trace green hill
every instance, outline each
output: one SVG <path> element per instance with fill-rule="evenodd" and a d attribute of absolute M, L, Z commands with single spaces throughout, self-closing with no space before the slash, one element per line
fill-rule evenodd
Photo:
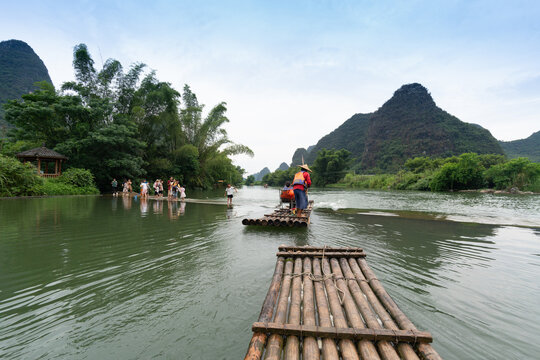
<path fill-rule="evenodd" d="M 378 169 L 389 171 L 398 169 L 407 159 L 418 156 L 446 157 L 467 152 L 503 154 L 502 148 L 489 131 L 477 125 L 465 123 L 436 106 L 430 94 L 422 85 L 416 83 L 403 86 L 394 93 L 393 97 L 374 113 L 354 115 L 331 133 L 321 138 L 310 152 L 298 148 L 295 155 L 302 151 L 307 163 L 312 164 L 321 148 L 350 150 L 355 160 L 355 169 Z"/>
<path fill-rule="evenodd" d="M 518 140 L 505 142 L 504 140 L 499 142 L 506 154 L 510 158 L 525 157 L 529 158 L 532 162 L 540 162 L 540 131 L 537 131 L 529 137 L 525 139 Z"/>
<path fill-rule="evenodd" d="M 17 40 L 0 41 L 0 126 L 6 125 L 4 118 L 4 111 L 2 106 L 7 100 L 18 99 L 24 94 L 33 91 L 35 88 L 34 83 L 40 81 L 47 81 L 52 84 L 47 68 L 39 57 L 27 43 Z"/>
<path fill-rule="evenodd" d="M 264 176 L 265 175 L 271 172 L 268 167 L 264 167 L 260 172 L 251 175 L 253 175 L 255 179 L 255 181 L 261 181 Z"/>

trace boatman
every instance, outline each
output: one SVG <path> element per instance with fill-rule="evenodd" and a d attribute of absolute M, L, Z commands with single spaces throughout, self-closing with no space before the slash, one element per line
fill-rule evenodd
<path fill-rule="evenodd" d="M 293 187 L 296 205 L 297 213 L 298 217 L 302 216 L 302 211 L 307 208 L 308 203 L 307 196 L 307 190 L 311 185 L 311 181 L 310 176 L 308 172 L 312 172 L 306 164 L 299 165 L 301 171 L 295 174 L 293 181 Z"/>

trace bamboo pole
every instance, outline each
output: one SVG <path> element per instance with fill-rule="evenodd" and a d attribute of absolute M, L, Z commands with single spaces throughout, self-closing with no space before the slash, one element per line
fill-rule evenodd
<path fill-rule="evenodd" d="M 407 330 L 417 330 L 413 323 L 408 319 L 393 300 L 388 294 L 368 265 L 365 259 L 357 259 L 359 265 L 371 287 L 381 302 L 392 316 L 401 328 Z M 423 343 L 420 343 L 417 347 L 421 355 L 428 360 L 442 360 L 439 354 L 435 351 L 431 345 Z"/>
<path fill-rule="evenodd" d="M 322 258 L 322 266 L 323 274 L 327 275 L 332 274 L 336 277 L 335 284 L 331 278 L 325 280 L 326 288 L 334 320 L 334 326 L 337 328 L 349 328 L 348 323 L 343 310 L 344 307 L 348 319 L 353 327 L 365 328 L 364 324 L 345 283 L 337 260 L 335 258 L 331 259 L 332 263 L 338 268 L 332 267 L 331 269 L 328 258 Z M 372 342 L 365 340 L 361 340 L 357 342 L 358 352 L 362 359 L 380 359 L 376 349 Z M 343 306 L 342 308 L 340 299 L 337 290 L 341 291 Z M 341 348 L 343 353 L 346 348 Z M 354 350 L 354 342 L 351 343 Z M 353 355 L 356 355 L 356 350 Z M 342 355 L 345 359 L 345 354 Z M 337 272 L 332 271 L 337 270 Z"/>
<path fill-rule="evenodd" d="M 277 260 L 275 269 L 269 289 L 264 301 L 258 318 L 260 322 L 268 322 L 272 319 L 274 307 L 279 291 L 281 285 L 284 265 L 284 258 L 279 257 Z M 267 335 L 264 333 L 255 333 L 252 337 L 244 360 L 260 360 L 266 343 Z"/>
<path fill-rule="evenodd" d="M 286 259 L 285 264 L 285 268 L 280 295 L 278 301 L 276 312 L 274 319 L 274 323 L 279 323 L 277 324 L 285 323 L 287 313 L 288 303 L 291 281 L 291 275 L 293 268 L 293 263 L 292 259 Z M 269 339 L 266 347 L 265 360 L 280 360 L 283 344 L 283 336 L 276 334 L 272 334 Z"/>
<path fill-rule="evenodd" d="M 329 311 L 328 304 L 325 293 L 324 286 L 319 280 L 314 283 L 316 299 L 319 321 L 319 326 L 329 327 L 333 326 L 331 320 Z M 327 338 L 323 338 L 322 341 L 323 346 L 322 347 L 323 359 L 339 359 L 336 343 L 332 340 Z M 322 276 L 320 268 L 320 260 L 315 258 L 312 263 L 313 267 L 313 274 L 317 277 L 321 278 Z"/>
<path fill-rule="evenodd" d="M 310 277 L 312 272 L 311 259 L 309 258 L 304 258 L 303 273 L 303 321 L 305 325 L 309 325 L 316 326 L 315 315 L 315 309 L 313 287 L 313 283 Z M 315 337 L 304 337 L 303 344 L 303 353 L 302 360 L 320 360 L 320 355 L 319 348 Z"/>
<path fill-rule="evenodd" d="M 324 283 L 328 299 L 329 306 L 333 317 L 334 328 L 347 328 L 348 326 L 342 310 L 336 288 L 330 276 L 332 272 L 325 265 L 326 259 L 322 258 L 322 263 L 315 259 L 314 260 L 315 269 L 319 268 L 322 264 L 322 275 L 324 275 Z M 338 341 L 342 357 L 345 360 L 359 360 L 358 354 L 355 348 L 354 342 L 348 339 L 343 339 Z"/>
<path fill-rule="evenodd" d="M 384 327 L 393 330 L 399 330 L 399 328 L 388 313 L 375 294 L 369 285 L 358 265 L 357 261 L 351 258 L 347 263 L 351 267 L 342 265 L 342 269 L 352 270 L 353 275 L 346 271 L 345 274 L 347 278 L 356 278 L 356 282 L 360 287 L 363 293 L 367 298 L 370 304 L 381 321 Z M 408 360 L 418 360 L 419 358 L 412 346 L 407 343 L 398 343 L 397 347 L 403 359 Z"/>
<path fill-rule="evenodd" d="M 376 318 L 376 316 L 371 309 L 358 284 L 354 279 L 354 276 L 345 258 L 341 258 L 338 265 L 337 259 L 332 259 L 331 262 L 332 268 L 335 274 L 339 277 L 343 277 L 344 274 L 348 280 L 346 281 L 350 294 L 356 303 L 361 314 L 366 323 L 367 327 L 371 329 L 382 329 Z M 399 360 L 400 358 L 393 346 L 387 341 L 379 341 L 376 345 L 382 358 L 385 360 Z M 338 282 L 338 287 L 341 289 L 345 282 L 342 278 Z M 345 300 L 347 297 L 347 292 L 345 292 Z M 357 327 L 352 321 L 354 327 Z M 343 270 L 343 275 L 340 271 Z"/>
<path fill-rule="evenodd" d="M 282 245 L 278 247 L 278 251 L 322 251 L 329 252 L 327 251 L 342 252 L 362 252 L 363 250 L 362 248 L 354 247 L 349 247 L 345 248 L 339 247 L 338 248 L 325 246 L 322 247 L 318 246 L 308 246 L 310 245 L 302 246 L 290 246 Z"/>
<path fill-rule="evenodd" d="M 301 292 L 302 280 L 301 276 L 302 272 L 302 258 L 296 258 L 294 264 L 294 277 L 292 281 L 291 298 L 291 302 L 290 304 L 288 324 L 296 325 L 300 325 L 301 309 Z M 284 360 L 300 360 L 300 342 L 298 336 L 287 336 L 284 354 Z"/>

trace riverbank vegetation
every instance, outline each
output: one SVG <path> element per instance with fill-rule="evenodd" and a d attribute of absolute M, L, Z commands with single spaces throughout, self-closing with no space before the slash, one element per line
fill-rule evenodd
<path fill-rule="evenodd" d="M 532 162 L 525 158 L 507 160 L 501 155 L 480 155 L 473 153 L 466 153 L 459 156 L 444 158 L 417 157 L 406 162 L 403 170 L 393 174 L 380 174 L 372 175 L 347 173 L 344 178 L 332 186 L 374 189 L 415 190 L 432 191 L 446 191 L 475 190 L 488 188 L 508 191 L 512 190 L 540 192 L 540 164 Z"/>
<path fill-rule="evenodd" d="M 377 174 L 357 174 L 346 169 L 351 162 L 349 151 L 343 150 L 327 150 L 323 149 L 319 153 L 312 167 L 313 171 L 312 180 L 315 186 L 323 186 L 350 188 L 406 190 L 441 191 L 476 190 L 487 188 L 508 191 L 527 191 L 540 192 L 540 164 L 532 162 L 526 158 L 518 158 L 509 160 L 503 155 L 467 153 L 456 156 L 441 158 L 419 157 L 407 160 L 402 169 L 395 173 Z M 262 182 L 272 186 L 282 186 L 287 181 L 291 181 L 299 167 L 292 167 L 284 171 L 278 170 L 265 176 Z"/>
<path fill-rule="evenodd" d="M 37 175 L 36 169 L 31 163 L 22 163 L 18 160 L 14 158 L 0 155 L 0 197 L 32 196 L 49 195 L 83 195 L 100 194 L 95 184 L 94 178 L 91 172 L 85 169 L 71 168 L 67 170 L 60 176 L 56 178 L 43 178 Z"/>
<path fill-rule="evenodd" d="M 107 191 L 113 178 L 119 180 L 131 178 L 136 183 L 144 178 L 152 179 L 173 176 L 188 187 L 210 188 L 220 180 L 237 184 L 242 181 L 243 169 L 233 164 L 230 156 L 237 154 L 254 154 L 248 147 L 233 143 L 229 138 L 224 126 L 229 120 L 226 116 L 226 103 L 221 102 L 204 114 L 204 107 L 188 85 L 184 86 L 182 94 L 173 88 L 170 83 L 159 81 L 154 71 L 145 72 L 145 64 L 135 63 L 126 72 L 118 60 L 108 59 L 101 70 L 96 70 L 93 60 L 85 44 L 75 46 L 73 65 L 75 72 L 75 81 L 64 83 L 59 91 L 47 82 L 39 83 L 39 90 L 22 96 L 22 100 L 12 100 L 5 105 L 6 120 L 15 126 L 0 145 L 0 153 L 9 156 L 43 144 L 68 157 L 67 167 L 87 169 L 91 172 L 99 189 Z M 56 191 L 66 184 L 45 181 L 47 191 Z"/>

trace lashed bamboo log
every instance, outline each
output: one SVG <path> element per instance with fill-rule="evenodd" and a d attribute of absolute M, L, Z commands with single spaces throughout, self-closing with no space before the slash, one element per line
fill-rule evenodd
<path fill-rule="evenodd" d="M 355 259 L 351 258 L 347 261 L 344 259 L 340 259 L 346 278 L 356 278 L 356 283 L 361 289 L 363 293 L 367 298 L 371 306 L 385 327 L 392 330 L 399 330 L 399 328 L 376 296 L 366 280 Z M 399 342 L 397 347 L 403 359 L 408 360 L 419 360 L 418 356 L 412 346 L 407 343 Z M 370 327 L 375 328 L 379 324 L 377 320 L 376 324 L 370 325 Z M 348 285 L 354 287 L 354 286 L 350 280 Z M 370 319 L 369 315 L 365 314 L 364 317 Z M 357 300 L 358 302 L 362 300 Z"/>
<path fill-rule="evenodd" d="M 315 313 L 315 309 L 313 287 L 313 283 L 309 275 L 312 273 L 311 259 L 305 257 L 303 267 L 303 320 L 304 324 L 310 326 L 316 326 Z M 316 338 L 307 336 L 303 341 L 303 360 L 319 360 L 320 354 Z"/>
<path fill-rule="evenodd" d="M 432 337 L 430 333 L 410 330 L 371 329 L 367 328 L 354 328 L 350 327 L 346 328 L 327 327 L 323 327 L 311 325 L 297 325 L 287 324 L 265 323 L 257 322 L 252 325 L 253 332 L 263 332 L 275 334 L 280 334 L 286 336 L 293 336 L 316 337 L 338 339 L 364 340 L 375 341 L 393 341 L 400 342 L 407 341 L 427 342 L 432 342 Z"/>
<path fill-rule="evenodd" d="M 380 283 L 364 259 L 357 259 L 359 265 L 371 287 L 382 303 L 400 326 L 404 329 L 417 330 L 413 323 L 411 322 L 399 308 Z M 423 357 L 428 360 L 443 360 L 430 344 L 421 343 L 417 346 L 418 350 Z"/>
<path fill-rule="evenodd" d="M 375 329 L 381 329 L 381 328 L 362 293 L 356 281 L 352 280 L 345 281 L 342 274 L 345 273 L 348 279 L 353 278 L 352 273 L 348 267 L 347 261 L 342 257 L 339 262 L 333 257 L 330 262 L 332 270 L 336 277 L 336 282 L 338 287 L 343 293 L 343 300 L 349 321 L 354 327 L 364 328 L 365 326 L 360 317 L 360 313 L 366 323 L 368 328 Z M 382 358 L 386 360 L 399 360 L 399 356 L 391 344 L 387 341 L 380 341 L 376 344 Z M 376 349 L 365 345 L 361 349 L 362 341 L 358 343 L 361 354 L 365 359 L 372 355 L 368 353 Z M 369 344 L 373 345 L 370 341 Z M 358 314 L 358 308 L 360 311 Z"/>
<path fill-rule="evenodd" d="M 322 259 L 322 263 L 318 259 L 314 259 L 314 270 L 320 272 L 321 266 L 322 264 L 322 275 L 324 275 L 324 282 L 329 305 L 333 318 L 334 327 L 344 328 L 348 327 L 345 317 L 342 310 L 336 288 L 331 278 L 329 269 L 325 269 L 324 262 L 327 259 Z M 358 360 L 359 358 L 355 348 L 354 342 L 348 339 L 339 340 L 339 347 L 341 351 L 341 355 L 344 360 Z"/>
<path fill-rule="evenodd" d="M 279 251 L 323 251 L 328 252 L 326 251 L 343 252 L 362 252 L 363 250 L 362 248 L 354 247 L 343 248 L 339 247 L 340 248 L 331 247 L 323 246 L 325 247 L 309 246 L 292 246 L 280 245 L 278 248 Z"/>
<path fill-rule="evenodd" d="M 301 313 L 300 309 L 302 300 L 301 295 L 302 277 L 301 279 L 302 269 L 302 258 L 296 258 L 294 264 L 294 277 L 292 281 L 291 296 L 291 300 L 289 312 L 289 316 L 287 324 L 298 325 L 300 324 Z M 300 360 L 300 342 L 298 336 L 288 336 L 286 340 L 284 355 L 284 360 Z"/>
<path fill-rule="evenodd" d="M 278 258 L 272 280 L 258 318 L 260 322 L 267 322 L 272 319 L 274 307 L 278 295 L 282 280 L 284 265 L 284 258 Z M 265 333 L 255 333 L 252 337 L 244 360 L 260 360 L 265 347 L 267 336 Z"/>
<path fill-rule="evenodd" d="M 322 266 L 323 274 L 333 274 L 333 270 L 338 270 L 339 272 L 333 275 L 337 276 L 335 284 L 331 278 L 326 279 L 325 283 L 334 320 L 334 324 L 336 328 L 347 328 L 348 324 L 343 311 L 344 308 L 350 323 L 357 328 L 365 328 L 364 324 L 345 283 L 342 276 L 338 261 L 334 257 L 331 261 L 337 266 L 337 269 L 331 269 L 328 258 L 322 258 Z M 378 353 L 373 343 L 367 340 L 360 340 L 357 345 L 358 347 L 358 353 L 362 358 L 373 359 L 379 359 Z M 342 294 L 343 308 L 341 306 L 341 302 L 338 296 L 338 288 Z"/>
<path fill-rule="evenodd" d="M 332 326 L 328 305 L 325 293 L 324 286 L 319 280 L 314 283 L 317 306 L 319 321 L 320 326 L 328 327 Z M 322 351 L 324 359 L 339 359 L 336 343 L 332 340 L 327 338 L 322 338 Z M 313 259 L 312 266 L 313 264 L 313 274 L 321 279 L 322 276 L 319 259 Z"/>
<path fill-rule="evenodd" d="M 293 263 L 292 259 L 287 259 L 285 262 L 285 269 L 282 284 L 280 295 L 278 301 L 274 322 L 279 324 L 285 322 L 288 308 L 288 301 L 291 284 L 291 276 L 293 268 Z M 265 360 L 279 360 L 281 357 L 281 353 L 283 346 L 283 339 L 282 335 L 272 334 L 269 339 L 266 347 Z"/>
<path fill-rule="evenodd" d="M 325 252 L 324 254 L 320 252 L 310 252 L 306 251 L 306 252 L 281 251 L 277 253 L 277 256 L 305 257 L 333 257 L 338 258 L 345 257 L 345 258 L 353 256 L 356 257 L 364 257 L 367 255 L 363 252 L 355 253 L 351 252 L 345 253 L 334 251 Z"/>

